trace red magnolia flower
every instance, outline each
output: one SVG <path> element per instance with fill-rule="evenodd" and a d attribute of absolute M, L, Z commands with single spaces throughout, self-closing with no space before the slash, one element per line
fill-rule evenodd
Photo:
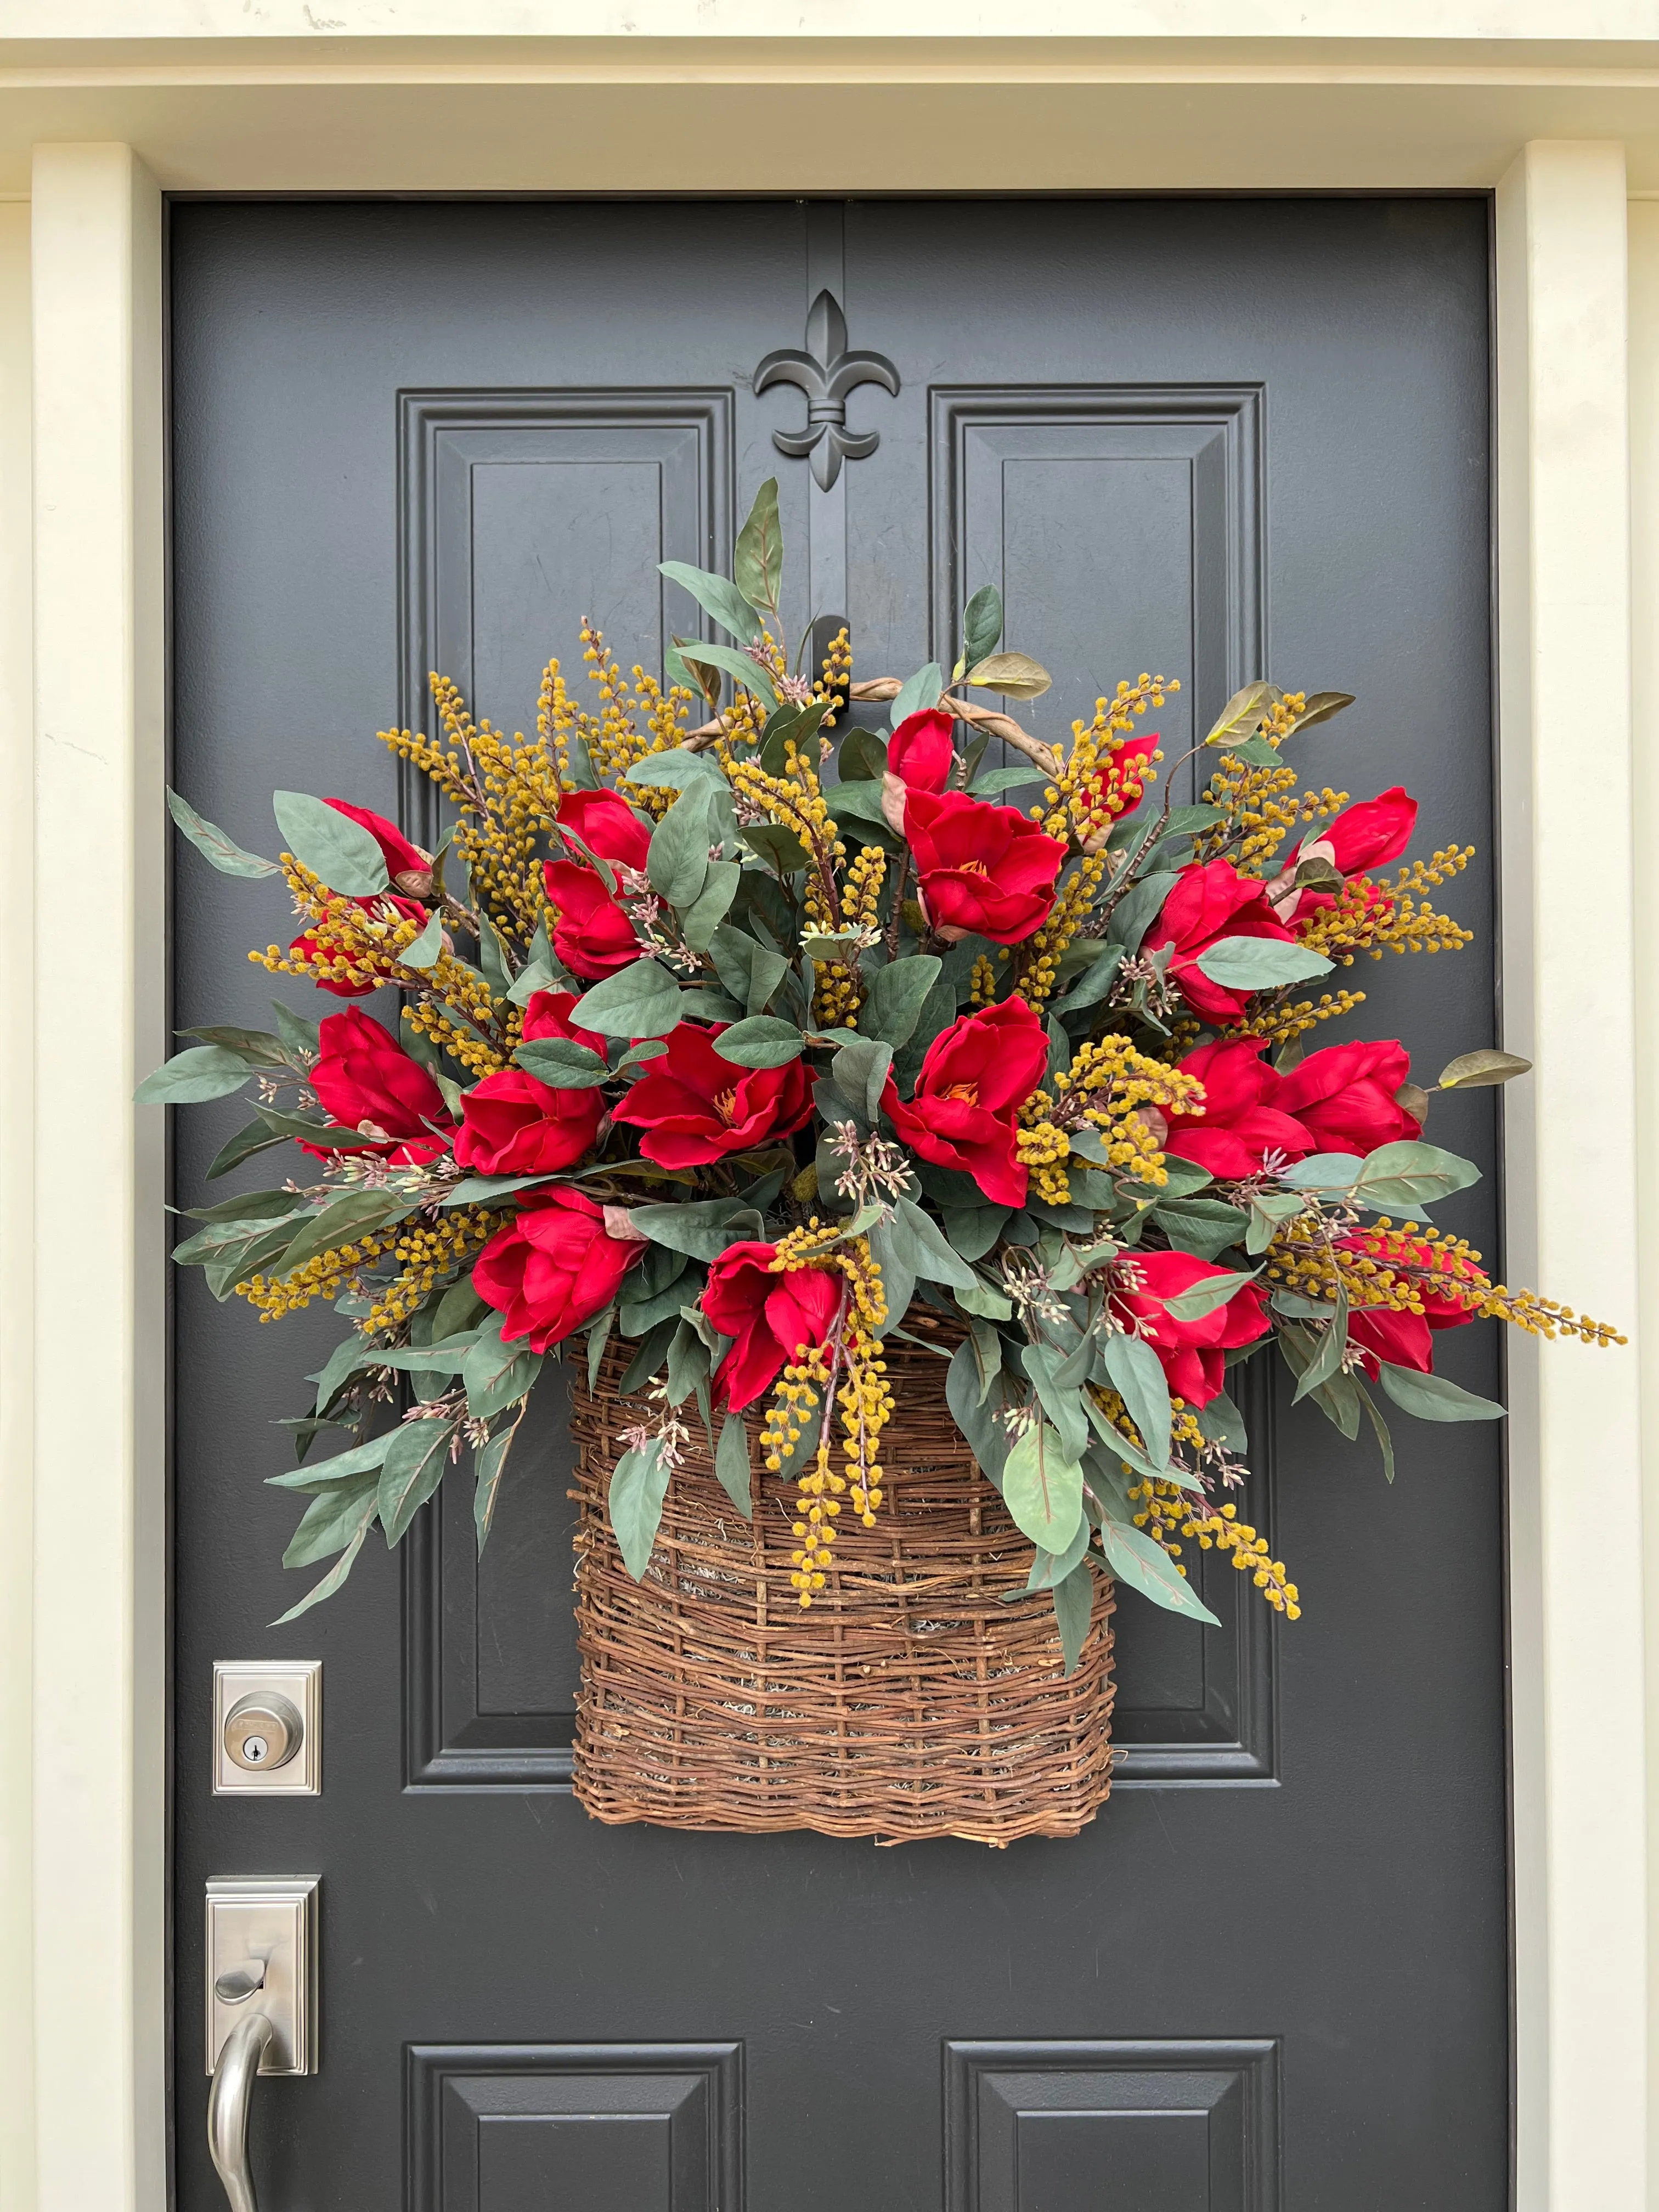
<path fill-rule="evenodd" d="M 1335 904 L 1334 894 L 1294 887 L 1295 868 L 1302 860 L 1317 857 L 1328 860 L 1346 878 L 1390 862 L 1401 855 L 1414 830 L 1419 805 L 1401 787 L 1395 787 L 1371 800 L 1360 802 L 1340 811 L 1318 837 L 1304 842 L 1291 861 L 1269 887 L 1268 896 L 1280 918 L 1287 921 L 1298 914 L 1305 915 Z"/>
<path fill-rule="evenodd" d="M 454 1142 L 457 1164 L 482 1174 L 524 1175 L 552 1172 L 574 1163 L 593 1144 L 605 1107 L 598 1088 L 555 1089 L 518 1067 L 507 1067 L 483 1078 L 463 1099 L 463 1126 Z"/>
<path fill-rule="evenodd" d="M 1419 1136 L 1420 1121 L 1395 1102 L 1395 1094 L 1409 1077 L 1409 1054 L 1398 1040 L 1358 1040 L 1327 1048 L 1309 1056 L 1281 1079 L 1275 1103 L 1282 1112 L 1293 1116 L 1307 1131 L 1312 1151 L 1353 1152 L 1363 1157 L 1382 1145 Z"/>
<path fill-rule="evenodd" d="M 337 1127 L 362 1132 L 368 1124 L 387 1139 L 380 1149 L 392 1165 L 427 1164 L 448 1148 L 452 1120 L 431 1074 L 406 1054 L 384 1026 L 356 1007 L 324 1018 L 319 1028 L 320 1054 L 310 1075 L 311 1085 Z M 326 1146 L 305 1142 L 301 1148 L 318 1158 L 331 1157 Z"/>
<path fill-rule="evenodd" d="M 750 1069 L 720 1057 L 714 1044 L 727 1024 L 708 1028 L 682 1021 L 669 1036 L 665 1051 L 645 1062 L 646 1071 L 614 1111 L 615 1119 L 646 1131 L 640 1147 L 644 1156 L 668 1168 L 708 1164 L 724 1156 L 786 1137 L 802 1127 L 812 1113 L 811 1090 L 805 1064 L 799 1059 L 772 1069 Z"/>
<path fill-rule="evenodd" d="M 1130 736 L 1111 757 L 1106 767 L 1089 780 L 1086 788 L 1090 816 L 1097 818 L 1097 826 L 1084 841 L 1085 852 L 1093 855 L 1103 849 L 1115 820 L 1138 805 L 1153 767 L 1152 757 L 1160 743 L 1157 731 Z"/>
<path fill-rule="evenodd" d="M 888 746 L 888 769 L 910 789 L 938 793 L 944 791 L 954 760 L 954 719 L 948 712 L 934 709 L 915 713 L 903 719 L 894 732 Z"/>
<path fill-rule="evenodd" d="M 1017 1154 L 1016 1112 L 1042 1080 L 1048 1054 L 1044 1024 L 1018 994 L 976 1013 L 959 1017 L 933 1042 L 925 1056 L 909 1102 L 901 1101 L 890 1073 L 884 1091 L 883 1109 L 908 1147 L 925 1160 L 973 1176 L 988 1201 L 1018 1207 L 1025 1200 L 1028 1172 Z"/>
<path fill-rule="evenodd" d="M 485 1245 L 474 1267 L 471 1279 L 479 1295 L 505 1316 L 504 1334 L 509 1340 L 527 1337 L 531 1350 L 543 1353 L 611 1304 L 627 1270 L 649 1249 L 644 1240 L 615 1238 L 606 1232 L 603 1207 L 577 1191 L 556 1187 L 538 1195 Z"/>
<path fill-rule="evenodd" d="M 714 1328 L 734 1340 L 714 1377 L 714 1399 L 737 1412 L 758 1399 L 803 1347 L 822 1347 L 834 1326 L 841 1294 L 841 1277 L 830 1269 L 811 1266 L 781 1273 L 769 1271 L 776 1246 L 764 1242 L 742 1242 L 731 1246 L 712 1264 L 701 1304 Z"/>
<path fill-rule="evenodd" d="M 555 952 L 564 966 L 580 977 L 594 981 L 636 961 L 642 954 L 632 922 L 593 870 L 573 862 L 549 860 L 543 865 L 546 896 L 556 914 L 552 938 Z"/>
<path fill-rule="evenodd" d="M 993 805 L 959 793 L 937 793 L 910 787 L 905 794 L 904 828 L 919 873 L 921 897 L 931 924 L 940 937 L 951 942 L 976 933 L 1001 945 L 1016 943 L 1031 935 L 1048 915 L 1066 848 L 1014 808 Z"/>
<path fill-rule="evenodd" d="M 574 1041 L 605 1057 L 605 1040 L 600 1035 L 573 1025 L 569 1017 L 578 1000 L 568 992 L 544 990 L 534 993 L 526 1005 L 521 1034 L 526 1042 L 553 1038 Z"/>
<path fill-rule="evenodd" d="M 1219 1178 L 1243 1178 L 1260 1172 L 1265 1154 L 1275 1153 L 1290 1161 L 1302 1158 L 1316 1148 L 1304 1127 L 1277 1104 L 1282 1080 L 1262 1058 L 1266 1040 L 1240 1038 L 1204 1045 L 1182 1057 L 1180 1072 L 1199 1078 L 1205 1088 L 1202 1113 L 1170 1113 L 1164 1151 L 1188 1159 Z"/>
<path fill-rule="evenodd" d="M 370 832 L 379 844 L 394 886 L 405 877 L 423 886 L 429 886 L 430 858 L 404 837 L 393 823 L 376 812 L 336 798 L 328 798 L 323 802 Z M 424 922 L 428 909 L 416 898 L 392 890 L 380 895 L 378 900 L 353 902 L 360 905 L 386 903 L 404 919 Z M 373 981 L 356 985 L 326 980 L 317 975 L 312 980 L 329 994 L 353 1000 L 366 996 L 380 986 Z M 290 952 L 307 961 L 318 956 L 314 933 L 307 932 L 291 943 Z"/>
<path fill-rule="evenodd" d="M 1194 1408 L 1206 1405 L 1224 1386 L 1224 1352 L 1257 1340 L 1267 1328 L 1267 1315 L 1262 1291 L 1254 1283 L 1243 1285 L 1228 1302 L 1196 1321 L 1182 1321 L 1167 1312 L 1167 1302 L 1203 1282 L 1230 1272 L 1184 1252 L 1139 1250 L 1123 1267 L 1137 1285 L 1133 1288 L 1115 1287 L 1113 1296 L 1134 1320 L 1163 1366 L 1171 1393 Z"/>
<path fill-rule="evenodd" d="M 605 788 L 566 793 L 559 801 L 556 818 L 561 829 L 570 828 L 587 848 L 601 859 L 638 870 L 645 869 L 651 834 L 650 829 L 618 793 Z"/>
<path fill-rule="evenodd" d="M 1226 988 L 1211 981 L 1196 964 L 1198 958 L 1221 939 L 1241 935 L 1293 942 L 1293 933 L 1275 915 L 1260 881 L 1241 876 L 1228 860 L 1218 860 L 1185 868 L 1143 942 L 1146 952 L 1170 945 L 1176 951 L 1168 971 L 1194 1012 L 1213 1019 L 1231 1018 L 1242 1012 L 1250 994 L 1247 990 Z"/>

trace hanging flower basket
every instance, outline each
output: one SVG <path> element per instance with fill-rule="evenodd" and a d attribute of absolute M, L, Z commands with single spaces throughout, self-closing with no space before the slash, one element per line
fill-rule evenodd
<path fill-rule="evenodd" d="M 573 1432 L 579 1446 L 576 1613 L 581 1671 L 575 1751 L 575 1795 L 599 1820 L 750 1832 L 794 1828 L 891 1841 L 951 1836 L 1000 1845 L 1029 1835 L 1073 1836 L 1091 1819 L 1109 1792 L 1113 1583 L 1095 1578 L 1091 1620 L 1075 1671 L 1066 1675 L 1049 1594 L 1025 1590 L 1032 1549 L 978 1468 L 945 1401 L 945 1361 L 933 1351 L 899 1344 L 887 1358 L 897 1411 L 885 1437 L 889 1486 L 876 1528 L 854 1523 L 836 1544 L 826 1601 L 804 1611 L 793 1583 L 793 1498 L 775 1475 L 753 1476 L 751 1521 L 737 1514 L 696 1435 L 665 1499 L 650 1565 L 638 1583 L 628 1572 L 609 1522 L 606 1492 L 630 1429 L 651 1417 L 649 1401 L 623 1400 L 617 1387 L 625 1359 L 612 1347 L 592 1389 L 573 1376 Z M 951 1340 L 914 1313 L 917 1334 Z"/>

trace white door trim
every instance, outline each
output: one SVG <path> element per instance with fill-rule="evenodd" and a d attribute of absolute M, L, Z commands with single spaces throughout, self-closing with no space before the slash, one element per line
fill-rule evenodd
<path fill-rule="evenodd" d="M 35 851 L 41 930 L 34 979 L 35 1211 L 42 1229 L 31 1285 L 5 1291 L 7 1329 L 33 1329 L 33 1994 L 36 2212 L 161 2212 L 165 2201 L 164 1349 L 160 1117 L 130 1105 L 136 1077 L 163 1054 L 161 199 L 151 174 L 125 145 L 58 143 L 36 149 L 33 183 Z M 1508 1265 L 1634 1330 L 1638 1285 L 1636 951 L 1632 915 L 1625 166 L 1618 143 L 1528 144 L 1504 178 L 1497 199 L 1502 778 L 1506 1042 L 1543 1060 L 1509 1117 Z M 1520 2149 L 1518 2204 L 1529 2212 L 1639 2212 L 1646 2195 L 1645 1736 L 1639 1542 L 1642 1468 L 1638 1359 L 1567 1346 L 1512 1361 L 1511 1517 Z M 776 137 L 755 188 L 789 189 L 787 134 Z M 1425 161 L 1425 182 L 1444 182 L 1444 143 Z M 693 173 L 641 183 L 695 188 Z"/>

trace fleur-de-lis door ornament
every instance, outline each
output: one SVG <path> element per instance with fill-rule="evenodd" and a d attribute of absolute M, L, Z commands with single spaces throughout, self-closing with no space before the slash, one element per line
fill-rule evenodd
<path fill-rule="evenodd" d="M 775 384 L 788 383 L 798 386 L 807 398 L 807 428 L 803 432 L 774 431 L 774 443 L 781 452 L 795 458 L 811 457 L 813 477 L 825 491 L 836 482 L 843 459 L 867 458 L 879 445 L 878 431 L 849 434 L 846 428 L 846 396 L 861 384 L 879 384 L 894 396 L 900 392 L 900 377 L 892 362 L 877 353 L 848 351 L 846 319 L 834 295 L 827 288 L 820 291 L 806 315 L 805 350 L 782 348 L 765 356 L 754 373 L 753 389 L 757 395 Z"/>

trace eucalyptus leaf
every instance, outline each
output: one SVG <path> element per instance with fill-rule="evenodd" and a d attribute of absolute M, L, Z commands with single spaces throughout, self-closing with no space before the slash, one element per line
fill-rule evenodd
<path fill-rule="evenodd" d="M 718 765 L 709 752 L 678 747 L 645 756 L 629 768 L 624 781 L 644 787 L 684 790 L 699 786 L 714 786 L 722 781 Z"/>
<path fill-rule="evenodd" d="M 204 1173 L 204 1180 L 218 1179 L 259 1152 L 287 1140 L 284 1134 L 273 1133 L 263 1120 L 257 1119 L 245 1126 L 225 1142 Z"/>
<path fill-rule="evenodd" d="M 1127 952 L 1121 942 L 1105 945 L 1064 995 L 1054 1003 L 1054 1011 L 1059 1016 L 1097 1005 L 1109 994 Z"/>
<path fill-rule="evenodd" d="M 417 1510 L 436 1491 L 448 1464 L 450 1446 L 459 1424 L 434 1419 L 407 1419 L 392 1437 L 379 1478 L 378 1511 L 389 1549 L 400 1540 Z"/>
<path fill-rule="evenodd" d="M 1500 1404 L 1469 1392 L 1442 1376 L 1421 1373 L 1389 1362 L 1379 1362 L 1380 1378 L 1383 1390 L 1401 1409 L 1423 1419 L 1444 1422 L 1505 1419 L 1507 1410 Z"/>
<path fill-rule="evenodd" d="M 204 818 L 174 791 L 167 789 L 167 802 L 172 818 L 191 843 L 222 873 L 246 879 L 281 874 L 280 865 L 252 854 L 237 845 L 223 830 Z"/>
<path fill-rule="evenodd" d="M 461 1370 L 470 1418 L 489 1419 L 527 1394 L 542 1366 L 542 1356 L 530 1352 L 523 1341 L 506 1341 L 486 1332 L 465 1355 Z"/>
<path fill-rule="evenodd" d="M 634 1228 L 656 1244 L 706 1263 L 717 1259 L 732 1243 L 759 1238 L 763 1226 L 761 1215 L 741 1198 L 728 1197 L 684 1204 L 647 1204 L 632 1208 L 631 1218 Z"/>
<path fill-rule="evenodd" d="M 741 872 L 740 865 L 734 861 L 718 861 L 708 864 L 702 890 L 690 905 L 681 915 L 682 933 L 690 951 L 700 954 L 706 951 L 714 930 L 723 923 L 732 905 L 738 889 Z"/>
<path fill-rule="evenodd" d="M 1066 1577 L 1083 1559 L 1088 1548 L 1092 1528 L 1086 1516 L 1079 1515 L 1078 1526 L 1071 1541 L 1063 1553 L 1053 1554 L 1036 1546 L 1026 1587 L 1027 1591 L 1053 1589 Z"/>
<path fill-rule="evenodd" d="M 489 1533 L 507 1458 L 520 1426 L 521 1414 L 508 1424 L 493 1431 L 476 1453 L 474 1460 L 475 1482 L 473 1512 L 477 1553 L 481 1556 Z"/>
<path fill-rule="evenodd" d="M 1152 1346 L 1139 1338 L 1120 1332 L 1104 1336 L 1099 1344 L 1103 1363 L 1141 1438 L 1149 1459 L 1160 1470 L 1167 1467 L 1170 1458 L 1172 1413 L 1167 1379 Z"/>
<path fill-rule="evenodd" d="M 769 478 L 762 484 L 738 538 L 734 550 L 733 572 L 736 587 L 750 605 L 778 611 L 782 576 L 783 552 L 776 477 Z"/>
<path fill-rule="evenodd" d="M 303 793 L 280 791 L 273 795 L 273 810 L 290 853 L 328 889 L 349 897 L 370 897 L 387 891 L 390 884 L 386 861 L 379 843 L 369 831 L 321 799 Z"/>
<path fill-rule="evenodd" d="M 944 690 L 943 672 L 939 664 L 929 662 L 918 670 L 905 681 L 890 705 L 890 726 L 895 730 L 912 714 L 929 710 L 936 707 Z"/>
<path fill-rule="evenodd" d="M 714 1472 L 734 1506 L 745 1519 L 752 1519 L 751 1460 L 747 1429 L 741 1414 L 727 1413 L 723 1422 L 714 1457 Z"/>
<path fill-rule="evenodd" d="M 747 1068 L 776 1068 L 800 1057 L 805 1043 L 801 1031 L 792 1024 L 764 1015 L 747 1018 L 725 1029 L 715 1042 L 715 1049 L 720 1057 Z"/>
<path fill-rule="evenodd" d="M 426 924 L 415 939 L 397 956 L 400 966 L 418 972 L 426 972 L 434 966 L 443 951 L 443 918 L 441 909 L 434 908 Z"/>
<path fill-rule="evenodd" d="M 1065 1578 L 1053 1585 L 1053 1597 L 1057 1630 L 1061 1647 L 1063 1676 L 1068 1678 L 1077 1671 L 1087 1638 L 1093 1612 L 1093 1569 L 1085 1555 Z"/>
<path fill-rule="evenodd" d="M 991 1377 L 987 1379 L 973 1338 L 957 1346 L 946 1371 L 945 1391 L 948 1408 L 981 1468 L 993 1484 L 1000 1489 L 1010 1444 L 1006 1431 L 996 1416 L 997 1407 L 989 1401 Z"/>
<path fill-rule="evenodd" d="M 651 833 L 646 871 L 653 889 L 678 909 L 688 908 L 700 895 L 708 873 L 713 785 L 701 781 L 684 790 Z"/>
<path fill-rule="evenodd" d="M 1072 1540 L 1082 1514 L 1082 1470 L 1080 1459 L 1067 1456 L 1055 1431 L 1045 1420 L 1030 1422 L 1009 1449 L 1002 1470 L 1002 1494 L 1017 1524 L 1033 1542 L 1046 1551 L 1063 1553 Z"/>
<path fill-rule="evenodd" d="M 982 585 L 970 598 L 963 612 L 961 644 L 962 660 L 965 667 L 973 667 L 993 653 L 1000 639 L 1005 618 L 1001 594 L 994 584 Z"/>
<path fill-rule="evenodd" d="M 287 1474 L 265 1478 L 266 1486 L 316 1494 L 368 1474 L 374 1474 L 383 1462 L 396 1431 L 389 1431 L 319 1462 L 315 1462 Z"/>
<path fill-rule="evenodd" d="M 895 1252 L 912 1273 L 922 1279 L 957 1287 L 973 1287 L 976 1279 L 970 1267 L 954 1252 L 939 1228 L 912 1200 L 898 1198 L 889 1226 Z"/>
<path fill-rule="evenodd" d="M 1138 952 L 1147 933 L 1157 920 L 1166 901 L 1180 878 L 1175 872 L 1154 871 L 1133 885 L 1113 909 L 1109 924 L 1115 942 L 1131 956 Z M 1070 1003 L 1090 1003 L 1078 1000 L 1073 992 Z"/>
<path fill-rule="evenodd" d="M 626 1451 L 618 1460 L 609 1483 L 608 1513 L 627 1571 L 637 1583 L 648 1568 L 655 1542 L 671 1471 L 656 1438 L 642 1448 Z"/>
<path fill-rule="evenodd" d="M 1204 1604 L 1162 1547 L 1131 1523 L 1109 1516 L 1103 1520 L 1099 1533 L 1105 1560 L 1115 1578 L 1136 1589 L 1160 1607 L 1218 1626 L 1218 1620 Z"/>
<path fill-rule="evenodd" d="M 1480 1172 L 1473 1164 L 1455 1154 L 1419 1140 L 1405 1140 L 1382 1146 L 1365 1157 L 1353 1186 L 1355 1202 L 1374 1210 L 1393 1211 L 1421 1209 L 1480 1180 Z"/>
<path fill-rule="evenodd" d="M 318 1603 L 325 1601 L 342 1588 L 362 1548 L 374 1516 L 372 1500 L 366 1504 L 356 1528 L 335 1565 L 303 1598 L 270 1625 L 281 1626 L 295 1620 Z"/>
<path fill-rule="evenodd" d="M 603 1057 L 574 1040 L 556 1036 L 520 1042 L 514 1051 L 514 1060 L 526 1072 L 550 1088 L 572 1090 L 595 1087 L 605 1082 L 610 1072 Z"/>
<path fill-rule="evenodd" d="M 996 1244 L 1011 1209 L 998 1205 L 942 1209 L 943 1229 L 949 1242 L 960 1258 L 970 1262 L 984 1257 Z"/>
<path fill-rule="evenodd" d="M 244 1087 L 252 1071 L 240 1054 L 219 1045 L 200 1045 L 185 1048 L 144 1079 L 133 1093 L 136 1103 L 180 1104 L 202 1102 L 227 1096 Z"/>
<path fill-rule="evenodd" d="M 779 704 L 773 678 L 768 671 L 748 653 L 737 647 L 701 641 L 687 650 L 687 656 L 700 665 L 707 665 L 731 676 L 759 699 L 769 714 Z M 635 775 L 630 769 L 629 781 L 647 781 Z"/>
<path fill-rule="evenodd" d="M 908 1041 L 915 1030 L 928 995 L 942 972 L 943 963 L 936 955 L 921 954 L 895 960 L 876 970 L 867 981 L 865 1003 L 860 1015 L 860 1033 L 887 1042 L 896 1049 Z"/>
<path fill-rule="evenodd" d="M 1247 936 L 1235 936 L 1219 939 L 1198 957 L 1194 963 L 1209 980 L 1225 989 L 1249 991 L 1273 989 L 1329 974 L 1333 962 L 1295 942 Z"/>
<path fill-rule="evenodd" d="M 1291 728 L 1298 732 L 1328 720 L 1354 703 L 1354 696 L 1339 691 L 1322 691 L 1307 695 L 1304 710 L 1295 720 Z"/>
<path fill-rule="evenodd" d="M 284 1567 L 309 1565 L 343 1548 L 360 1531 L 364 1534 L 374 1517 L 380 1477 L 375 1472 L 357 1473 L 313 1498 L 282 1557 Z"/>
<path fill-rule="evenodd" d="M 1339 1285 L 1330 1319 L 1318 1334 L 1313 1356 L 1299 1376 L 1291 1402 L 1297 1403 L 1340 1374 L 1348 1341 L 1348 1302 L 1345 1290 Z"/>
<path fill-rule="evenodd" d="M 683 1017 L 681 988 L 656 960 L 647 957 L 616 971 L 592 985 L 569 1012 L 570 1024 L 606 1035 L 630 1038 L 666 1036 Z"/>
<path fill-rule="evenodd" d="M 1226 1272 L 1216 1276 L 1200 1279 L 1188 1290 L 1164 1302 L 1164 1309 L 1170 1317 L 1183 1322 L 1200 1320 L 1229 1302 L 1243 1288 L 1256 1279 L 1254 1273 Z"/>
<path fill-rule="evenodd" d="M 763 629 L 760 617 L 733 581 L 680 561 L 659 562 L 659 572 L 689 592 L 699 605 L 742 644 L 759 642 Z"/>

